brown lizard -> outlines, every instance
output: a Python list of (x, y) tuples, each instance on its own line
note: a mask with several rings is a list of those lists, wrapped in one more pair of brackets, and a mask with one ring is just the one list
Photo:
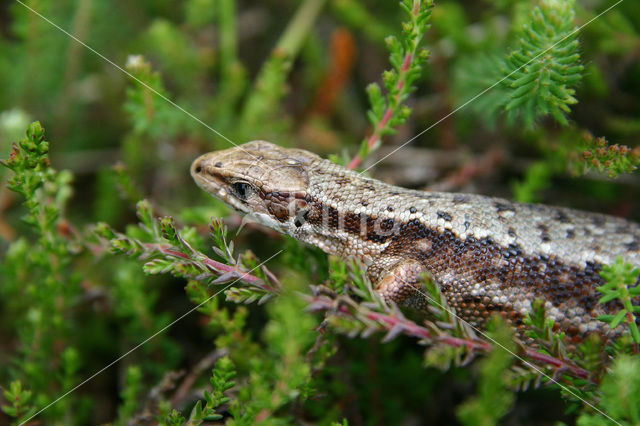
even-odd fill
[(426, 301), (419, 287), (425, 273), (435, 281), (458, 316), (475, 327), (483, 327), (491, 313), (500, 312), (514, 327), (523, 328), (523, 318), (531, 310), (534, 299), (544, 299), (547, 315), (555, 320), (556, 327), (577, 341), (593, 330), (603, 335), (613, 334), (608, 324), (599, 320), (597, 316), (617, 311), (619, 307), (614, 301), (600, 306), (597, 287), (605, 283), (599, 274), (603, 266), (614, 262), (619, 255), (630, 264), (640, 265), (640, 225), (611, 216), (543, 205), (515, 203), (507, 200), (479, 195), (416, 191), (393, 186), (363, 176), (307, 151), (296, 149), (286, 149), (265, 141), (254, 141), (235, 148), (205, 154), (192, 162), (191, 173), (197, 184), (207, 192), (261, 223), (332, 254), (360, 258), (368, 264), (367, 274), (377, 293), (386, 300), (420, 309), (425, 307)]

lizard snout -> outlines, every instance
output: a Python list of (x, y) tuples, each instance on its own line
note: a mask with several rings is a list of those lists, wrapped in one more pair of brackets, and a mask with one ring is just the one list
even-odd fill
[(190, 169), (190, 174), (197, 184), (208, 192), (212, 194), (220, 189), (220, 187), (224, 185), (219, 176), (215, 172), (222, 168), (222, 162), (221, 164), (211, 152), (197, 157), (192, 163)]
[(209, 154), (204, 154), (196, 158), (193, 162), (190, 169), (191, 175), (195, 178), (204, 174), (209, 174), (215, 170), (222, 170), (223, 166), (222, 162), (218, 161), (220, 157), (217, 153), (207, 153)]
[(211, 162), (212, 162), (211, 157), (211, 153), (205, 154), (198, 157), (192, 163), (190, 171), (193, 178), (196, 179), (210, 172), (212, 167)]
[(198, 160), (194, 161), (191, 166), (191, 175), (193, 176), (201, 173), (203, 169), (201, 161)]
[(204, 156), (199, 156), (201, 157), (196, 158), (193, 162), (190, 169), (191, 175), (195, 177), (197, 175), (201, 174), (204, 170)]

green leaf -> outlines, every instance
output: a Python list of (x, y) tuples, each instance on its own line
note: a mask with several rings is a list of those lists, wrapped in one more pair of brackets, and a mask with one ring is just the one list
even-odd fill
[(616, 328), (625, 317), (625, 316), (627, 312), (624, 308), (614, 315), (613, 319), (611, 320), (610, 324), (612, 328)]
[(599, 299), (598, 303), (603, 304), (611, 301), (612, 300), (617, 299), (619, 295), (619, 292), (613, 291), (609, 292), (608, 290), (607, 294)]

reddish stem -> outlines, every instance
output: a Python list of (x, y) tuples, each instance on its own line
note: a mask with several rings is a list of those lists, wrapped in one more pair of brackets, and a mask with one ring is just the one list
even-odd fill
[[(238, 278), (246, 282), (269, 292), (276, 292), (276, 289), (264, 283), (263, 280), (240, 269), (234, 266), (227, 265), (209, 258), (206, 258), (200, 261), (212, 269), (213, 271), (218, 272), (222, 271), (223, 273), (234, 272), (240, 275)], [(187, 260), (194, 260), (189, 255), (179, 251), (171, 249), (170, 246), (166, 246), (155, 244), (145, 244), (146, 247), (160, 251), (161, 253)]]
[[(486, 353), (493, 350), (493, 345), (487, 342), (474, 340), (464, 339), (444, 334), (442, 335), (434, 336), (429, 329), (419, 325), (410, 320), (393, 315), (371, 311), (365, 308), (359, 306), (357, 309), (361, 310), (365, 317), (382, 325), (388, 330), (396, 329), (404, 334), (422, 339), (436, 339), (441, 342), (454, 347), (466, 347), (470, 350), (475, 350)], [(575, 377), (581, 378), (587, 380), (597, 383), (597, 381), (591, 378), (589, 371), (579, 367), (565, 360), (559, 359), (543, 353), (530, 349), (525, 349), (523, 355), (527, 358), (550, 366), (558, 370), (565, 370)], [(325, 297), (313, 297), (310, 304), (313, 310), (323, 310), (325, 311), (336, 310), (340, 313), (357, 318), (348, 306), (343, 304), (336, 307), (335, 301)]]
[(590, 374), (588, 371), (568, 362), (534, 350), (529, 349), (525, 349), (524, 354), (527, 358), (547, 364), (559, 369), (565, 369), (571, 372), (573, 376), (597, 383), (597, 380), (590, 378)]

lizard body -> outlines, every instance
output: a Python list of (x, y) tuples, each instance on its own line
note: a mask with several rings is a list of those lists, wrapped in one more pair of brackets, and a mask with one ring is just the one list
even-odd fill
[(613, 334), (609, 325), (597, 319), (599, 315), (615, 312), (620, 307), (613, 302), (598, 306), (599, 294), (595, 288), (605, 283), (599, 275), (603, 265), (612, 264), (619, 255), (627, 262), (640, 266), (640, 225), (620, 218), (565, 208), (516, 203), (507, 200), (479, 195), (415, 191), (393, 186), (361, 175), (304, 150), (282, 148), (264, 141), (254, 141), (235, 148), (205, 154), (193, 162), (190, 172), (200, 187), (238, 210), (248, 214), (261, 223), (332, 254), (357, 257), (369, 264), (367, 274), (377, 292), (386, 300), (420, 309), (425, 306), (425, 298), (418, 290), (422, 275), (426, 272), (438, 285), (456, 314), (474, 326), (481, 327), (492, 313), (499, 312), (516, 327), (522, 327), (522, 320), (536, 298), (544, 299), (548, 316), (553, 318), (558, 328), (577, 340), (586, 334), (595, 331), (603, 335)]

